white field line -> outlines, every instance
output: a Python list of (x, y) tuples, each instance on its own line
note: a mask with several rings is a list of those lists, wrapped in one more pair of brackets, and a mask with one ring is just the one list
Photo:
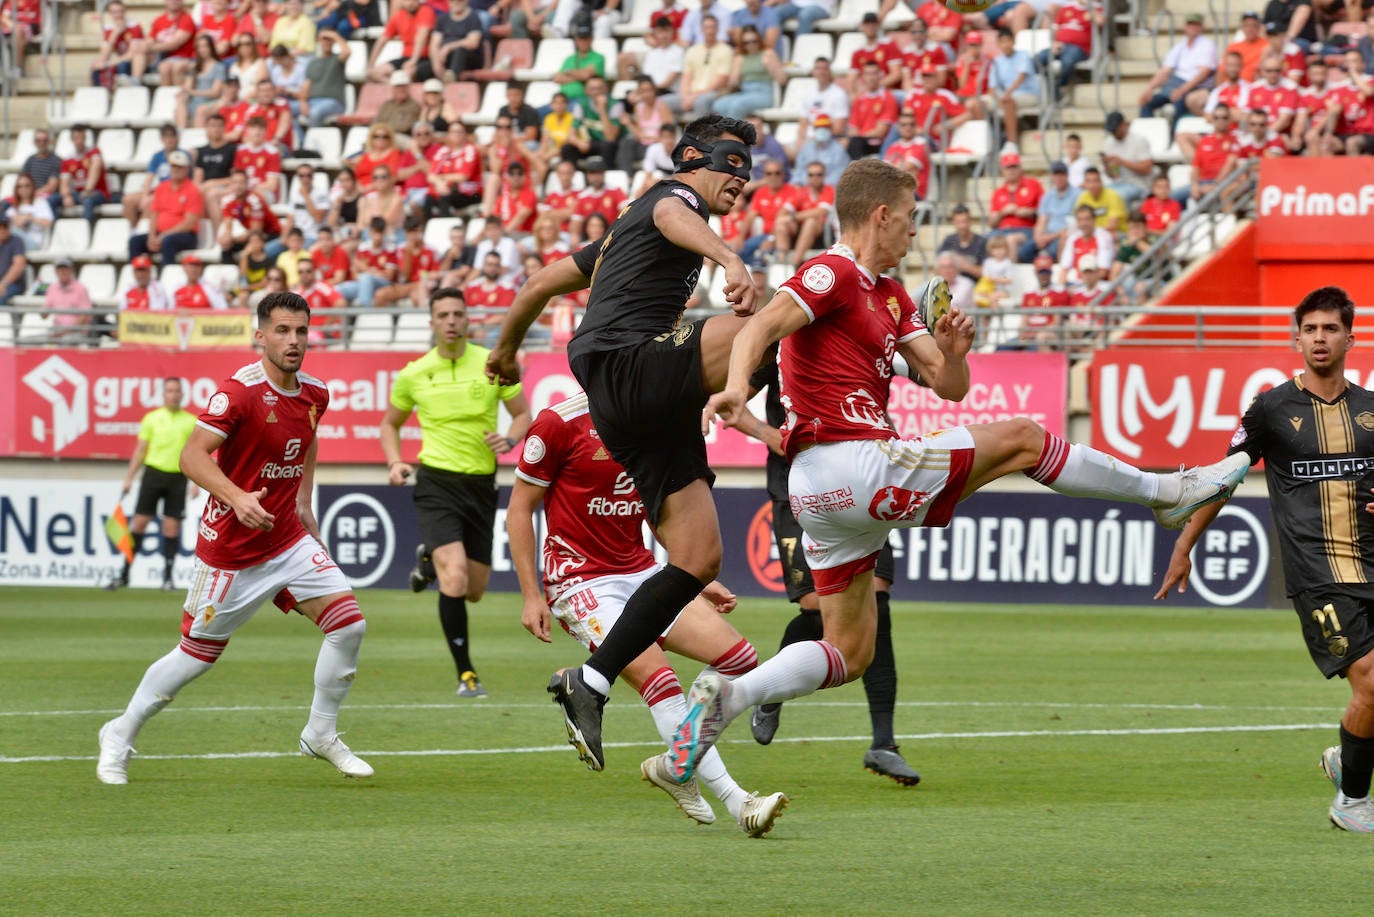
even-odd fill
[[(956, 739), (1066, 737), (1113, 737), (1326, 730), (1336, 729), (1336, 723), (1302, 723), (1298, 724), (1248, 725), (1124, 729), (1032, 730), (924, 733), (897, 735), (900, 741), (930, 741)], [(565, 753), (568, 745), (482, 749), (372, 750), (356, 749), (358, 755), (369, 757), (451, 757), (510, 754)], [(254, 752), (154, 755), (138, 755), (141, 760), (200, 760), (284, 758), (300, 756), (300, 752)], [(0, 757), (0, 764), (95, 761), (96, 755), (78, 756), (46, 756)], [(774, 739), (775, 743), (864, 742), (871, 740), (869, 735), (853, 736), (818, 736)], [(604, 743), (604, 748), (633, 748), (654, 747), (651, 743), (636, 742), (632, 743)], [(750, 744), (751, 740), (739, 739), (724, 744)]]

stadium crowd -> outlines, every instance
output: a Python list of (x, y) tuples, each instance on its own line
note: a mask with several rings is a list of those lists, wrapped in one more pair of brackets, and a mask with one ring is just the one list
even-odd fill
[[(804, 56), (809, 34), (836, 14), (837, 0), (745, 0), (737, 8), (714, 0), (655, 0), (647, 15), (611, 0), (393, 0), (389, 12), (375, 0), (165, 1), (164, 13), (143, 24), (113, 0), (104, 7), (102, 47), (91, 67), (91, 83), (115, 93), (126, 84), (176, 87), (174, 112), (142, 174), (118, 186), (88, 124), (72, 125), (63, 157), (49, 129), (38, 129), (11, 196), (0, 204), (0, 302), (29, 290), (30, 255), (47, 250), (56, 219), (81, 217), (93, 226), (113, 206), (128, 222), (127, 266), (116, 294), (123, 309), (248, 307), (273, 290), (298, 290), (317, 312), (316, 339), (335, 339), (343, 323), (325, 315), (334, 306), (424, 305), (436, 286), (459, 287), (490, 333), (528, 273), (602, 236), (625, 202), (671, 171), (681, 123), (710, 110), (750, 119), (759, 131), (751, 184), (720, 225), (722, 236), (754, 266), (795, 265), (834, 240), (834, 182), (853, 158), (880, 157), (914, 173), (923, 199), (938, 195), (931, 155), (962, 151), (960, 128), (994, 121), (1004, 144), (993, 154), (1000, 176), (989, 200), (955, 205), (935, 263), (962, 307), (1085, 305), (1224, 177), (1267, 156), (1374, 153), (1374, 11), (1364, 23), (1282, 0), (1237, 18), (1235, 40), (1219, 51), (1202, 15), (1192, 14), (1139, 101), (1141, 119), (1163, 115), (1188, 175), (1162, 172), (1158, 152), (1120, 111), (1106, 115), (1101, 156), (1090, 160), (1072, 132), (1044, 176), (1023, 171), (1018, 122), (1050, 102), (1089, 55), (1103, 11), (1085, 1), (998, 4), (985, 15), (961, 16), (937, 2), (885, 3), (822, 53)], [(548, 312), (536, 337), (558, 347), (570, 337), (583, 301), (570, 296)], [(65, 272), (41, 287), (51, 309), (92, 300)], [(1030, 315), (1007, 346), (1033, 347), (1058, 331), (1056, 318)], [(544, 43), (568, 51), (546, 82), (520, 82)], [(1036, 57), (1023, 49), (1017, 33), (1035, 26), (1049, 29), (1052, 45)], [(320, 132), (334, 130), (340, 161), (322, 159)], [(476, 102), (492, 82), (504, 85), (503, 105)], [(1090, 332), (1102, 322), (1087, 310), (1070, 321)], [(79, 332), (83, 318), (66, 315), (62, 325)]]

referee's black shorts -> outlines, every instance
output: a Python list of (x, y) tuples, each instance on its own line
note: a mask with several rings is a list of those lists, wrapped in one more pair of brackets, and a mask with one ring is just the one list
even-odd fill
[(699, 479), (713, 485), (715, 477), (707, 461), (705, 441), (701, 432), (701, 412), (707, 399), (701, 375), (701, 338), (703, 321), (681, 326), (650, 341), (617, 350), (580, 355), (571, 361), (571, 370), (588, 396), (589, 412), (601, 440), (634, 481), (651, 524), (658, 524), (664, 499)]
[[(787, 598), (790, 602), (797, 603), (805, 596), (816, 591), (802, 543), (803, 530), (793, 514), (788, 501), (772, 500), (772, 512), (774, 539), (782, 569)], [(895, 581), (895, 556), (890, 540), (884, 543), (876, 562), (875, 577), (891, 583)]]
[(430, 552), (444, 545), (461, 541), (468, 559), (480, 563), (490, 565), (492, 557), (494, 523), (497, 506), (497, 488), (494, 474), (474, 475), (452, 472), (425, 465), (419, 465), (413, 499), (423, 540)]
[(181, 519), (184, 513), (188, 483), (186, 476), (179, 472), (167, 472), (145, 465), (135, 506), (135, 515), (156, 516), (159, 502), (162, 506), (161, 517), (172, 519)]

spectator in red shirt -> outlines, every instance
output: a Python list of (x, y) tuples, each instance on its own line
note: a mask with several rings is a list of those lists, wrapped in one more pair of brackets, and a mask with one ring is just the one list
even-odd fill
[(109, 201), (110, 197), (104, 162), (98, 147), (87, 147), (87, 137), (92, 133), (89, 127), (83, 124), (76, 124), (70, 130), (70, 137), (73, 147), (73, 156), (63, 160), (59, 180), (59, 192), (49, 201), (55, 213), (60, 215), (64, 208), (81, 206), (83, 217), (93, 225), (98, 215), (98, 208)]
[(1266, 55), (1261, 61), (1259, 69), (1260, 80), (1250, 86), (1245, 108), (1264, 110), (1268, 118), (1269, 126), (1281, 133), (1287, 132), (1291, 125), (1298, 105), (1297, 87), (1283, 76), (1283, 61), (1276, 56)]
[(250, 180), (244, 169), (237, 167), (231, 171), (228, 192), (219, 205), (221, 217), (215, 240), (224, 252), (226, 263), (235, 263), (250, 232), (257, 231), (262, 233), (266, 242), (281, 234), (280, 220), (263, 197), (249, 187)]
[[(255, 118), (261, 118), (265, 127), (263, 142), (277, 145), (280, 153), (289, 154), (292, 148), (294, 124), (288, 104), (277, 97), (275, 86), (270, 80), (264, 79), (257, 82), (254, 98), (247, 108), (245, 124)], [(245, 128), (245, 137), (249, 136)]]
[(1099, 310), (1113, 304), (1115, 297), (1114, 293), (1104, 296), (1097, 303), (1092, 302), (1107, 291), (1106, 271), (1102, 269), (1096, 256), (1088, 255), (1079, 261), (1079, 282), (1071, 288), (1069, 305), (1086, 307), (1084, 311), (1070, 315), (1067, 323), (1070, 331), (1099, 343), (1103, 342), (1102, 338), (1108, 326), (1108, 317)]
[(1039, 202), (1044, 192), (1042, 187), (1036, 179), (1024, 175), (1019, 155), (1013, 152), (1003, 153), (999, 161), (1005, 181), (993, 191), (988, 218), (989, 232), (987, 237), (1006, 236), (1010, 251), (1016, 252), (1031, 235), (1037, 219)]
[(865, 63), (872, 61), (878, 64), (883, 88), (900, 88), (903, 78), (901, 50), (894, 41), (880, 39), (881, 18), (876, 14), (869, 11), (863, 15), (860, 30), (864, 37), (864, 44), (851, 55), (849, 66), (851, 77), (851, 91), (857, 88), (856, 84)]
[(961, 100), (948, 90), (940, 87), (941, 71), (931, 63), (921, 69), (920, 76), (921, 82), (920, 87), (909, 91), (903, 103), (903, 107), (912, 111), (923, 134), (935, 141), (938, 149), (947, 146), (948, 139), (958, 127), (972, 118), (971, 114)]
[(930, 159), (928, 142), (921, 132), (914, 113), (909, 110), (902, 110), (897, 119), (897, 140), (888, 146), (883, 158), (887, 162), (913, 174), (917, 183), (917, 197), (922, 200), (926, 200), (930, 171)]
[(203, 9), (198, 33), (208, 35), (213, 42), (217, 59), (225, 60), (233, 56), (234, 50), (233, 40), (237, 31), (238, 21), (227, 0), (209, 0), (208, 9)]
[(1330, 156), (1343, 152), (1349, 155), (1374, 152), (1374, 97), (1374, 83), (1364, 71), (1363, 58), (1358, 49), (1350, 49), (1345, 53), (1344, 68), (1348, 83), (1333, 90), (1328, 102), (1328, 113), (1324, 148)]
[(1167, 175), (1158, 175), (1152, 181), (1151, 195), (1141, 203), (1140, 209), (1145, 218), (1147, 231), (1153, 239), (1165, 232), (1180, 219), (1182, 209), (1180, 203), (1173, 199), (1171, 186)]
[(968, 34), (952, 67), (950, 79), (955, 95), (966, 102), (976, 119), (982, 119), (984, 115), (982, 99), (990, 92), (989, 82), (991, 62), (983, 53), (983, 32), (973, 31)]
[[(1053, 285), (1054, 261), (1049, 254), (1039, 254), (1034, 260), (1033, 265), (1037, 283), (1037, 289), (1027, 291), (1023, 294), (1021, 307), (1028, 310), (1035, 310), (1066, 307), (1071, 305), (1069, 292)], [(1061, 323), (1061, 317), (1054, 314), (1033, 313), (1021, 315), (1019, 340), (1000, 349), (1037, 349), (1054, 344), (1058, 336), (1057, 328)]]
[(533, 188), (529, 185), (526, 170), (520, 162), (514, 162), (508, 169), (500, 191), (497, 197), (493, 213), (489, 215), (498, 219), (508, 232), (518, 234), (528, 233), (532, 230), (537, 212), (537, 197)]
[[(1069, 0), (1056, 10), (1053, 21), (1053, 40), (1050, 48), (1040, 52), (1036, 57), (1037, 65), (1041, 72), (1048, 72), (1051, 58), (1058, 60), (1060, 70), (1053, 85), (1060, 94), (1073, 77), (1078, 64), (1089, 59), (1092, 53), (1094, 31), (1104, 24), (1103, 8), (1093, 0)], [(1087, 5), (1093, 3), (1091, 11)]]
[(177, 287), (172, 293), (173, 307), (178, 310), (207, 309), (221, 310), (229, 308), (223, 291), (217, 284), (203, 280), (204, 263), (198, 255), (191, 253), (183, 256), (181, 262), (186, 278), (184, 285)]
[(196, 248), (200, 221), (205, 211), (203, 196), (190, 177), (190, 155), (179, 149), (168, 154), (167, 159), (171, 176), (158, 184), (151, 194), (144, 196), (141, 207), (150, 220), (150, 232), (134, 234), (130, 239), (130, 259), (149, 253), (159, 254), (164, 265), (174, 263), (181, 253)]
[(423, 237), (425, 222), (420, 216), (410, 215), (404, 221), (405, 242), (396, 254), (397, 266), (396, 284), (376, 291), (376, 305), (387, 306), (408, 298), (417, 308), (427, 308), (429, 295), (439, 275), (440, 255), (425, 244)]
[[(812, 163), (807, 168), (805, 185), (792, 187), (793, 199), (794, 221), (798, 228), (795, 242), (792, 247), (790, 263), (799, 265), (805, 260), (804, 256), (821, 238), (834, 206), (835, 188), (826, 183), (825, 167), (818, 163)], [(779, 238), (778, 243), (781, 251), (784, 242)]]
[(325, 225), (317, 229), (316, 245), (311, 252), (311, 258), (320, 279), (334, 288), (351, 277), (351, 264), (347, 252), (336, 244), (333, 230)]
[(1182, 205), (1198, 200), (1207, 194), (1221, 178), (1228, 174), (1236, 165), (1235, 147), (1237, 143), (1232, 131), (1231, 111), (1227, 105), (1217, 105), (1212, 114), (1213, 133), (1203, 136), (1198, 140), (1191, 167), (1189, 187), (1175, 192), (1173, 197)]
[(424, 205), (424, 213), (427, 219), (437, 217), (449, 217), (456, 211), (480, 203), (482, 188), (482, 157), (480, 149), (471, 140), (464, 124), (456, 120), (448, 126), (443, 145), (437, 145), (428, 155), (430, 166), (427, 177), (430, 189)]
[(947, 51), (945, 47), (929, 39), (928, 29), (923, 19), (915, 18), (908, 25), (909, 44), (903, 49), (902, 66), (904, 78), (904, 87), (909, 91), (918, 81), (919, 74), (927, 67), (936, 67), (938, 74), (937, 87), (949, 88), (949, 66), (952, 61), (952, 54)]
[(245, 35), (253, 39), (258, 58), (266, 58), (270, 48), (270, 36), (280, 15), (271, 9), (270, 0), (252, 0), (248, 9), (241, 14), (236, 31), (236, 37)]
[(125, 77), (134, 84), (141, 84), (148, 61), (148, 49), (142, 26), (127, 21), (127, 8), (122, 0), (112, 0), (104, 8), (104, 15), (109, 19), (103, 25), (103, 36), (99, 51), (91, 66), (91, 85), (113, 89), (118, 77)]
[(786, 183), (783, 165), (771, 162), (765, 167), (763, 181), (754, 191), (742, 224), (748, 237), (741, 251), (741, 258), (748, 263), (757, 251), (772, 248), (781, 256), (785, 256), (796, 229), (793, 207), (794, 188)]
[(1291, 149), (1296, 153), (1306, 150), (1309, 155), (1318, 155), (1321, 148), (1321, 141), (1327, 115), (1327, 101), (1332, 91), (1329, 81), (1329, 68), (1325, 60), (1316, 57), (1307, 65), (1306, 84), (1298, 93), (1298, 107), (1289, 136)]
[(576, 207), (577, 197), (581, 190), (578, 186), (578, 173), (574, 163), (565, 160), (559, 162), (555, 168), (554, 181), (555, 189), (545, 193), (539, 204), (539, 214), (552, 216), (557, 222), (562, 233), (570, 232), (570, 221)]
[(131, 263), (133, 283), (120, 294), (121, 309), (137, 311), (163, 311), (171, 308), (171, 300), (162, 284), (153, 275), (153, 262), (146, 254), (132, 259)]
[(159, 78), (162, 86), (178, 86), (191, 67), (194, 55), (193, 39), (196, 33), (195, 22), (184, 7), (184, 0), (165, 0), (165, 12), (156, 17), (151, 25), (148, 50), (157, 56)]
[(569, 223), (569, 230), (575, 242), (583, 240), (585, 236), (585, 220), (593, 213), (599, 213), (612, 220), (619, 215), (626, 202), (626, 195), (621, 189), (608, 187), (605, 182), (607, 163), (600, 157), (591, 157), (584, 162), (586, 185), (579, 193)]
[(515, 300), (516, 289), (501, 280), (503, 268), (500, 256), (494, 252), (488, 252), (482, 260), (479, 273), (475, 280), (465, 288), (464, 293), (474, 324), (479, 325), (478, 337), (486, 339), (488, 329), (499, 328), (504, 318), (505, 312)]
[(309, 333), (311, 344), (340, 340), (345, 323), (344, 317), (329, 317), (329, 311), (346, 305), (344, 297), (333, 286), (317, 277), (316, 266), (311, 256), (307, 255), (297, 260), (298, 285), (292, 290), (305, 298), (311, 309), (310, 328)]
[(848, 152), (852, 160), (877, 154), (897, 118), (898, 104), (895, 96), (882, 85), (882, 75), (878, 62), (871, 60), (864, 64), (860, 77), (859, 91), (851, 101), (848, 125)]
[(1235, 151), (1236, 159), (1252, 161), (1249, 167), (1254, 175), (1258, 176), (1259, 161), (1263, 158), (1287, 156), (1289, 152), (1286, 139), (1270, 127), (1268, 115), (1264, 110), (1256, 108), (1246, 113), (1245, 130), (1238, 137)]
[(387, 243), (388, 228), (385, 219), (376, 216), (367, 227), (365, 235), (355, 252), (352, 269), (354, 278), (338, 285), (338, 290), (349, 302), (361, 307), (371, 307), (376, 303), (376, 292), (395, 282), (399, 266), (399, 260), (396, 253)]
[(249, 189), (260, 195), (270, 204), (275, 203), (282, 195), (282, 158), (276, 148), (266, 142), (267, 123), (263, 118), (255, 116), (249, 119), (245, 132), (245, 141), (238, 145), (234, 155), (233, 167), (246, 172)]
[[(388, 83), (392, 73), (398, 70), (404, 71), (412, 80), (422, 82), (435, 75), (428, 56), (429, 40), (437, 22), (434, 8), (418, 0), (397, 0), (382, 35), (374, 44), (368, 67), (368, 80), (372, 82)], [(393, 37), (402, 41), (402, 56), (391, 61), (379, 62), (381, 51)]]

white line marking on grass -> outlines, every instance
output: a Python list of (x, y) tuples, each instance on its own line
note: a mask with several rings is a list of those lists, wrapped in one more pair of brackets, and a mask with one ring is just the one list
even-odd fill
[[(955, 739), (1111, 736), (1115, 737), (1327, 730), (1337, 728), (1335, 723), (1293, 724), (1176, 727), (1131, 729), (1030, 730), (902, 734), (896, 737), (903, 741), (927, 741)], [(369, 757), (447, 757), (564, 752), (569, 746), (562, 745), (487, 749), (355, 750), (358, 755)], [(181, 760), (268, 759), (299, 757), (299, 752), (258, 751), (254, 752), (152, 755), (138, 755), (139, 760)], [(0, 764), (95, 761), (96, 755), (44, 756), (0, 757)], [(857, 742), (871, 740), (869, 735), (855, 736), (821, 736), (776, 738), (775, 743)], [(641, 742), (603, 743), (604, 748), (633, 748), (654, 747), (654, 743)], [(752, 744), (752, 740), (731, 740), (724, 744)]]

